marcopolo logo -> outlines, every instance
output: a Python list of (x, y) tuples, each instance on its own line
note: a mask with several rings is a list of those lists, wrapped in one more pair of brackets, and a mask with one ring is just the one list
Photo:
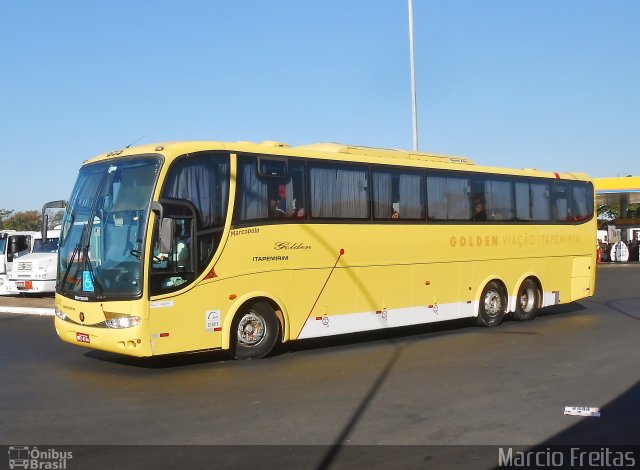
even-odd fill
[(68, 451), (60, 451), (51, 448), (43, 449), (38, 449), (38, 447), (22, 446), (10, 446), (8, 451), (9, 465), (9, 469), (19, 469), (17, 468), (39, 470), (63, 470), (67, 469), (67, 462), (73, 458), (72, 452)]

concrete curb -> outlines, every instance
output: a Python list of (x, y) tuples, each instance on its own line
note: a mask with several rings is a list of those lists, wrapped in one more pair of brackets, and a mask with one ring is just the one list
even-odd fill
[(27, 315), (52, 316), (56, 315), (54, 314), (55, 309), (51, 308), (46, 308), (24, 307), (14, 307), (0, 306), (0, 313), (26, 314)]

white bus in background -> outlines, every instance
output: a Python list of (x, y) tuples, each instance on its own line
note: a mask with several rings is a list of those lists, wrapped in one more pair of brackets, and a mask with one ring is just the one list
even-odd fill
[(31, 252), (37, 232), (31, 231), (25, 231), (5, 230), (0, 232), (0, 295), (11, 295), (14, 293), (7, 291), (8, 283), (8, 275), (11, 271), (15, 260)]
[(6, 289), (9, 295), (26, 294), (49, 294), (55, 292), (57, 265), (57, 258), (60, 230), (59, 226), (54, 229), (48, 231), (47, 239), (44, 244), (40, 232), (34, 236), (33, 249), (31, 253), (21, 257), (14, 262), (6, 284)]

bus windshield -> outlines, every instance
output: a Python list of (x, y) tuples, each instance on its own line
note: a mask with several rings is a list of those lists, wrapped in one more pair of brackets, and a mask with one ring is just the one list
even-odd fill
[(55, 253), (58, 251), (58, 247), (59, 239), (57, 238), (48, 238), (46, 243), (42, 244), (42, 239), (35, 239), (32, 253)]
[(128, 297), (140, 295), (142, 287), (142, 249), (145, 237), (150, 201), (161, 163), (157, 157), (148, 156), (144, 158), (92, 164), (81, 169), (63, 220), (59, 247), (57, 288), (61, 292), (84, 297), (103, 298), (107, 296), (121, 296)]

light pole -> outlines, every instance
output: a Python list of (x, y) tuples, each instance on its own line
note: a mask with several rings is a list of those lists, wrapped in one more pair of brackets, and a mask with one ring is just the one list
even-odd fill
[(415, 76), (414, 46), (413, 19), (413, 4), (412, 0), (408, 0), (409, 24), (410, 48), (411, 81), (412, 87), (412, 112), (413, 134), (413, 150), (418, 152), (418, 135), (417, 112), (416, 87)]

